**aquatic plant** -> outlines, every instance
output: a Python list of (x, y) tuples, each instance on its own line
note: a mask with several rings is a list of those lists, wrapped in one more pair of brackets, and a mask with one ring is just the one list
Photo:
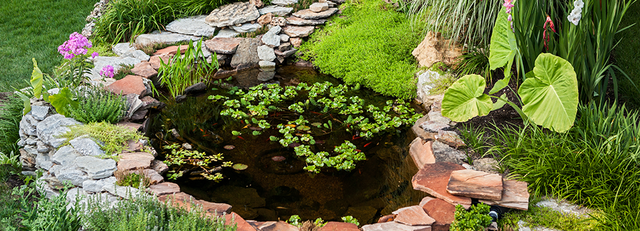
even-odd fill
[[(260, 85), (252, 87), (246, 92), (235, 87), (226, 92), (229, 96), (221, 95), (210, 95), (209, 99), (225, 107), (219, 114), (241, 121), (246, 124), (240, 131), (236, 130), (232, 131), (232, 135), (237, 136), (244, 134), (261, 135), (262, 131), (251, 130), (251, 126), (263, 129), (276, 129), (280, 135), (268, 137), (273, 142), (277, 142), (284, 147), (293, 147), (297, 156), (305, 160), (307, 165), (304, 169), (313, 173), (318, 173), (325, 167), (341, 170), (351, 170), (355, 168), (355, 163), (366, 159), (366, 155), (348, 140), (335, 147), (331, 153), (327, 151), (316, 151), (316, 140), (313, 136), (329, 134), (337, 130), (344, 130), (353, 134), (354, 139), (361, 138), (370, 139), (383, 133), (396, 133), (402, 128), (412, 125), (421, 115), (416, 113), (407, 103), (401, 100), (387, 100), (382, 108), (372, 104), (367, 104), (363, 98), (353, 95), (353, 91), (359, 89), (359, 85), (351, 87), (344, 85), (334, 85), (328, 82), (309, 84), (301, 83), (296, 86)], [(284, 121), (274, 126), (268, 122), (267, 118), (280, 116), (279, 120), (283, 120), (282, 114), (288, 115)], [(304, 113), (317, 115), (315, 117), (309, 116)]]
[[(158, 71), (161, 85), (166, 86), (170, 93), (174, 98), (182, 93), (188, 87), (201, 81), (203, 77), (205, 77), (219, 68), (216, 53), (212, 54), (211, 63), (208, 63), (206, 58), (204, 57), (202, 49), (202, 39), (194, 45), (192, 41), (189, 41), (189, 45), (183, 56), (179, 55), (175, 55), (167, 64), (161, 59), (161, 65)], [(157, 91), (154, 87), (154, 94), (159, 95)], [(177, 54), (181, 53), (180, 49), (178, 46)]]
[[(174, 168), (169, 171), (167, 175), (171, 180), (175, 180), (180, 177), (182, 177), (185, 173), (196, 169), (200, 169), (199, 174), (206, 179), (214, 181), (219, 181), (223, 179), (223, 177), (221, 173), (222, 167), (230, 167), (234, 165), (231, 161), (223, 162), (223, 158), (222, 153), (211, 155), (207, 155), (206, 153), (195, 150), (184, 150), (179, 144), (176, 143), (162, 147), (167, 150), (171, 150), (171, 153), (167, 153), (165, 163), (169, 166)], [(213, 163), (221, 163), (217, 167)]]

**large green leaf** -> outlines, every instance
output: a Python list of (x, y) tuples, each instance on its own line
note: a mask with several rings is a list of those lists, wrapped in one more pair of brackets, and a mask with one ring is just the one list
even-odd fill
[(42, 92), (43, 86), (43, 75), (42, 71), (38, 68), (35, 58), (32, 58), (34, 69), (33, 69), (31, 78), (30, 82), (33, 88), (34, 97), (39, 98), (40, 98)]
[(507, 86), (511, 75), (511, 69), (514, 59), (518, 53), (517, 45), (515, 35), (512, 30), (505, 8), (503, 8), (499, 13), (495, 23), (491, 38), (489, 62), (491, 70), (494, 70), (505, 66), (505, 72), (504, 70), (505, 77), (497, 82), (488, 94), (493, 94)]
[(455, 82), (445, 93), (442, 103), (442, 115), (447, 117), (454, 121), (463, 122), (468, 120), (476, 116), (480, 116), (487, 115), (492, 110), (493, 106), (490, 96), (483, 94), (486, 85), (485, 80), (482, 76), (477, 75), (466, 75)]
[(61, 89), (59, 93), (54, 95), (49, 96), (49, 100), (51, 104), (56, 110), (59, 114), (66, 116), (70, 116), (68, 107), (73, 106), (75, 107), (77, 104), (77, 102), (73, 101), (73, 95), (69, 89), (70, 88), (64, 87), (66, 88)]
[(546, 53), (539, 55), (535, 62), (535, 66), (533, 71), (533, 75), (528, 77), (521, 86), (518, 92), (523, 102), (523, 111), (528, 117), (534, 123), (558, 132), (563, 132), (568, 130), (573, 124), (577, 113), (578, 97), (578, 84), (575, 72), (572, 65), (567, 61), (559, 57)]

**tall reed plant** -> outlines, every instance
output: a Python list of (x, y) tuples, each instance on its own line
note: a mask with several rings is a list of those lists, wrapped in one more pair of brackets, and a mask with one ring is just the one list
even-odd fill
[(167, 23), (176, 18), (175, 11), (172, 5), (162, 4), (162, 2), (157, 0), (115, 0), (109, 2), (108, 6), (105, 12), (96, 23), (94, 30), (94, 39), (101, 43), (115, 43), (133, 40), (137, 35), (155, 30), (162, 30)]
[(412, 26), (418, 30), (422, 30), (424, 35), (429, 31), (436, 31), (441, 32), (447, 37), (462, 44), (475, 45), (488, 45), (496, 17), (501, 8), (501, 2), (493, 0), (460, 0), (456, 1), (446, 0), (411, 0), (407, 5), (409, 15), (412, 15)]
[[(190, 40), (189, 45), (183, 56), (179, 55), (175, 55), (167, 64), (161, 59), (161, 66), (158, 73), (161, 85), (166, 87), (174, 98), (183, 93), (186, 88), (201, 81), (218, 69), (219, 67), (216, 53), (212, 54), (211, 63), (208, 63), (202, 52), (202, 39), (195, 46)], [(177, 54), (182, 53), (178, 47)], [(157, 94), (156, 90), (153, 91)]]
[(636, 0), (613, 0), (609, 1), (591, 0), (557, 0), (545, 1), (537, 0), (535, 1), (515, 1), (513, 13), (513, 28), (519, 52), (518, 58), (522, 64), (517, 70), (522, 76), (533, 69), (536, 57), (541, 53), (546, 52), (558, 55), (571, 63), (577, 73), (580, 89), (580, 97), (582, 102), (588, 102), (595, 99), (604, 104), (606, 94), (611, 82), (616, 99), (618, 92), (617, 82), (619, 81), (616, 70), (628, 79), (630, 78), (610, 61), (611, 52), (616, 45), (614, 36), (626, 28), (620, 28), (621, 22), (629, 7)]

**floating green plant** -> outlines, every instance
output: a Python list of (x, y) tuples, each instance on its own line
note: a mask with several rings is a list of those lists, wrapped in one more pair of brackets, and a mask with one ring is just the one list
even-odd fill
[[(304, 160), (307, 165), (304, 169), (316, 174), (326, 167), (341, 170), (351, 170), (355, 168), (355, 163), (366, 159), (366, 155), (352, 143), (346, 140), (331, 151), (316, 151), (316, 140), (313, 136), (326, 135), (341, 129), (353, 134), (354, 139), (359, 137), (370, 139), (384, 133), (398, 133), (401, 129), (412, 125), (421, 115), (413, 110), (408, 103), (401, 100), (387, 100), (381, 108), (353, 94), (360, 86), (351, 87), (344, 85), (334, 85), (328, 82), (309, 84), (301, 83), (296, 86), (260, 85), (252, 87), (246, 92), (235, 87), (231, 88), (226, 92), (216, 95), (210, 95), (209, 99), (223, 106), (220, 115), (230, 117), (247, 125), (240, 129), (236, 129), (231, 132), (235, 137), (243, 134), (262, 135), (264, 130), (271, 129), (277, 130), (280, 135), (268, 137), (270, 141), (279, 143), (284, 147), (293, 147), (296, 155)], [(273, 125), (269, 123), (268, 118), (275, 118), (283, 122)], [(285, 117), (298, 119), (286, 119), (281, 115), (288, 115)], [(256, 131), (256, 127), (260, 127), (260, 131)]]

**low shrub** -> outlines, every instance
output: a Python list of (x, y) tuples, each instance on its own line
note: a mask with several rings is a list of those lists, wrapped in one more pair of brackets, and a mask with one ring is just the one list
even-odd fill
[(25, 185), (13, 188), (11, 195), (13, 196), (9, 202), (14, 203), (15, 209), (17, 209), (14, 213), (12, 218), (3, 219), (3, 223), (12, 221), (19, 221), (19, 224), (15, 224), (3, 227), (6, 231), (23, 230), (33, 230), (62, 231), (77, 230), (81, 228), (79, 212), (76, 206), (68, 206), (71, 204), (67, 201), (66, 192), (63, 191), (59, 196), (54, 196), (49, 199), (45, 197), (45, 193), (36, 189), (36, 183), (27, 181)]
[(201, 207), (193, 206), (191, 210), (187, 210), (183, 208), (176, 208), (161, 202), (154, 198), (146, 196), (139, 196), (131, 200), (123, 200), (118, 202), (115, 209), (110, 208), (109, 203), (98, 200), (91, 203), (86, 208), (91, 213), (82, 213), (83, 230), (119, 231), (138, 230), (154, 230), (209, 231), (235, 231), (238, 227), (226, 226), (223, 218), (205, 215)]
[(128, 186), (136, 188), (141, 187), (139, 186), (147, 187), (150, 185), (150, 181), (144, 174), (142, 170), (143, 169), (139, 169), (134, 171), (129, 171), (117, 170), (113, 173), (117, 180), (116, 184), (120, 186)]
[(136, 131), (134, 131), (127, 127), (111, 124), (104, 122), (99, 122), (97, 123), (92, 123), (70, 127), (70, 131), (64, 134), (63, 137), (69, 141), (78, 137), (86, 135), (101, 141), (101, 147), (105, 152), (106, 155), (118, 154), (125, 150), (128, 140), (138, 141), (144, 137)]
[(419, 32), (412, 31), (410, 23), (402, 13), (396, 12), (392, 6), (381, 1), (365, 0), (359, 2), (347, 2), (340, 17), (333, 17), (329, 25), (313, 34), (307, 43), (302, 45), (301, 50), (303, 59), (312, 61), (322, 72), (344, 80), (348, 84), (360, 84), (382, 94), (407, 99), (414, 98), (416, 94), (416, 81), (413, 74), (417, 71), (415, 59), (411, 54), (412, 50), (417, 47), (422, 38)]
[(490, 211), (490, 206), (482, 203), (478, 204), (472, 205), (469, 211), (467, 211), (460, 205), (456, 205), (456, 209), (454, 214), (455, 218), (450, 227), (450, 231), (482, 231), (491, 224), (492, 220), (491, 216), (488, 215)]
[(77, 93), (78, 97), (78, 104), (75, 105), (68, 108), (71, 116), (78, 121), (84, 123), (102, 122), (113, 123), (119, 122), (125, 114), (127, 109), (126, 98), (119, 95), (115, 95), (108, 91), (97, 87), (93, 87), (89, 88), (85, 88)]

